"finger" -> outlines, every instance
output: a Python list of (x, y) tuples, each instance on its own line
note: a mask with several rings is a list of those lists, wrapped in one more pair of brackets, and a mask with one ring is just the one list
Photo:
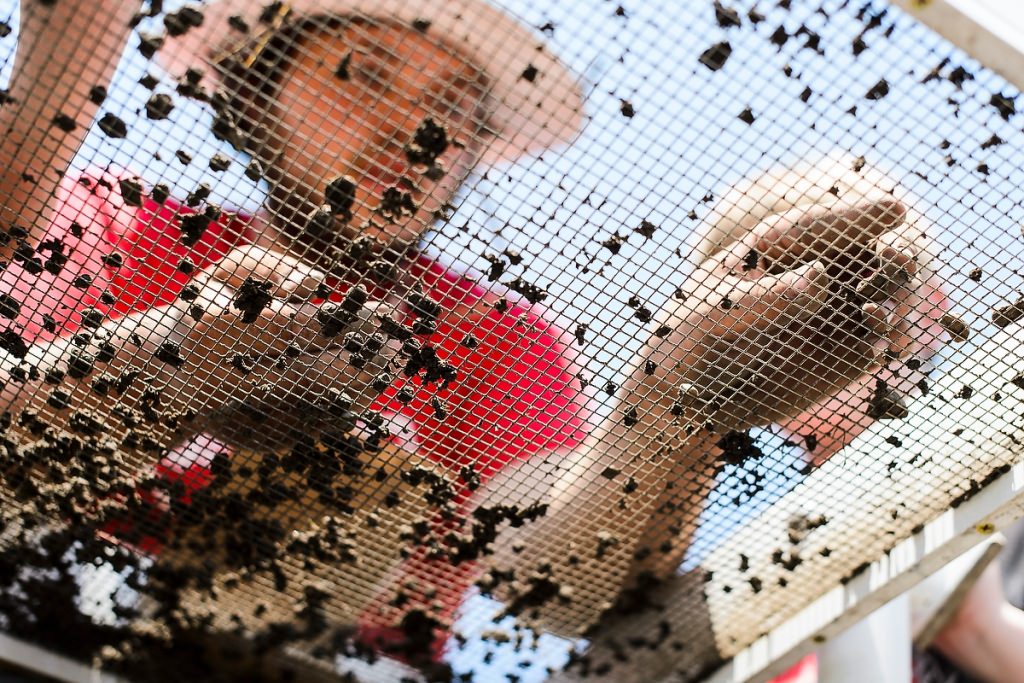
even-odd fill
[(237, 354), (253, 358), (264, 356), (276, 356), (285, 352), (296, 338), (296, 328), (297, 308), (281, 299), (274, 299), (260, 312), (255, 321), (245, 322), (241, 313), (232, 307), (223, 305), (229, 289), (223, 288), (213, 293), (213, 302), (203, 310), (192, 309), (189, 315), (199, 318), (186, 338), (192, 341), (184, 346), (192, 350), (190, 361), (194, 363), (209, 362), (217, 364), (225, 360), (232, 361)]
[(381, 392), (374, 388), (374, 380), (387, 374), (388, 362), (393, 352), (392, 348), (365, 363), (353, 364), (351, 352), (336, 347), (314, 354), (304, 354), (287, 365), (276, 364), (270, 367), (263, 379), (273, 384), (272, 396), (329, 409), (328, 403), (343, 395), (352, 402), (352, 410), (366, 410)]
[(288, 298), (301, 298), (310, 296), (324, 280), (326, 276), (323, 272), (306, 265), (292, 255), (253, 246), (234, 250), (219, 262), (212, 275), (215, 279), (235, 289), (240, 289), (247, 278), (269, 283), (273, 286), (270, 292), (273, 296)]
[(340, 330), (331, 329), (329, 334), (325, 334), (325, 330), (330, 327), (333, 316), (339, 312), (338, 304), (327, 302), (318, 305), (307, 302), (297, 306), (293, 326), (295, 334), (295, 343), (306, 353), (342, 342), (346, 334), (357, 333), (366, 336), (376, 333), (380, 334), (378, 316), (393, 314), (393, 309), (385, 304), (378, 302), (371, 302), (362, 306), (358, 312), (353, 314), (352, 319)]
[(828, 277), (821, 262), (814, 262), (794, 270), (790, 270), (778, 275), (765, 275), (755, 280), (740, 280), (719, 302), (709, 301), (709, 309), (697, 324), (698, 330), (714, 338), (741, 336), (751, 329), (760, 330), (783, 321), (789, 322), (809, 318), (820, 310), (828, 294)]
[(904, 223), (906, 212), (905, 205), (894, 199), (887, 198), (861, 201), (853, 204), (841, 201), (833, 206), (799, 207), (771, 217), (754, 227), (746, 237), (731, 247), (722, 263), (725, 268), (734, 272), (742, 269), (752, 250), (759, 255), (759, 267), (763, 270), (792, 268), (807, 261), (818, 259), (830, 262), (855, 247), (870, 249), (874, 239)]

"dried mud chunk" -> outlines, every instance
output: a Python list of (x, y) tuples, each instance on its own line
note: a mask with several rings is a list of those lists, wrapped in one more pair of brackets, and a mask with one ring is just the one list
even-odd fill
[(727, 41), (723, 41), (713, 45), (702, 53), (699, 59), (700, 63), (707, 67), (712, 71), (717, 71), (721, 69), (729, 58), (732, 52), (731, 44)]
[(164, 44), (164, 35), (150, 34), (140, 32), (139, 35), (140, 42), (138, 48), (143, 57), (150, 60)]
[(142, 203), (143, 187), (138, 177), (133, 178), (123, 178), (119, 180), (119, 187), (123, 202), (128, 206), (137, 207), (141, 207)]
[(903, 419), (909, 415), (909, 410), (904, 397), (901, 393), (893, 389), (883, 380), (876, 379), (874, 391), (869, 402), (867, 414), (870, 418), (878, 420)]
[(192, 28), (202, 26), (204, 19), (204, 15), (199, 9), (191, 5), (186, 5), (177, 11), (168, 13), (164, 17), (164, 24), (169, 35), (174, 36), (180, 36), (185, 34)]
[(535, 82), (538, 75), (539, 75), (539, 71), (537, 67), (531, 63), (524, 69), (519, 78), (531, 83)]
[(995, 93), (991, 95), (989, 104), (994, 107), (1003, 119), (1007, 120), (1016, 113), (1015, 102), (1015, 98), (999, 93)]
[(739, 119), (748, 125), (752, 125), (756, 120), (754, 116), (750, 107), (746, 107), (738, 116)]
[(77, 127), (75, 120), (69, 115), (62, 113), (58, 113), (52, 120), (53, 125), (62, 131), (69, 133), (75, 130)]
[(0, 293), (0, 316), (10, 319), (14, 319), (20, 313), (21, 307), (21, 303), (8, 294)]
[(163, 93), (155, 93), (146, 101), (145, 108), (147, 118), (158, 121), (166, 119), (174, 108), (174, 104), (170, 95)]
[(354, 178), (348, 175), (343, 175), (335, 178), (328, 183), (324, 192), (324, 199), (329, 206), (332, 214), (339, 215), (347, 220), (351, 217), (351, 213), (356, 197), (356, 190), (357, 184)]
[(269, 282), (261, 282), (248, 276), (238, 290), (232, 304), (235, 309), (241, 312), (241, 322), (246, 323), (253, 323), (258, 319), (262, 311), (267, 308), (274, 298), (270, 295), (271, 286)]
[(108, 137), (115, 139), (124, 139), (127, 135), (127, 127), (124, 121), (115, 115), (108, 112), (103, 115), (97, 124), (101, 131)]
[(627, 118), (631, 118), (635, 116), (635, 109), (632, 103), (628, 100), (622, 99), (620, 102), (620, 112), (623, 116)]
[(725, 463), (737, 465), (741, 464), (749, 459), (755, 460), (763, 457), (763, 451), (756, 444), (756, 440), (750, 436), (749, 432), (732, 430), (723, 436), (715, 445), (722, 450), (722, 459)]
[(91, 102), (98, 105), (103, 103), (107, 96), (107, 88), (101, 85), (95, 85), (90, 88), (88, 96)]
[(411, 163), (433, 166), (439, 156), (443, 154), (450, 146), (444, 126), (437, 124), (433, 119), (428, 117), (417, 128), (413, 137), (413, 142), (405, 146), (405, 153)]
[(16, 358), (24, 358), (28, 351), (28, 347), (20, 335), (12, 329), (8, 329), (0, 332), (0, 349), (6, 351)]
[(164, 341), (159, 346), (154, 354), (155, 358), (174, 367), (180, 367), (183, 363), (183, 359), (180, 354), (180, 348), (178, 344), (168, 341)]
[(716, 21), (720, 27), (725, 28), (736, 27), (740, 27), (742, 24), (739, 12), (735, 9), (724, 5), (717, 0), (714, 3), (714, 9)]
[(866, 99), (874, 101), (882, 99), (890, 93), (890, 86), (886, 79), (882, 78), (865, 93)]
[(944, 313), (939, 321), (940, 326), (949, 334), (954, 342), (966, 342), (969, 338), (971, 330), (969, 326), (957, 315), (950, 313)]
[(210, 169), (216, 172), (222, 172), (227, 170), (231, 164), (231, 160), (227, 157), (218, 153), (211, 157), (209, 161), (209, 165)]
[(998, 327), (1003, 328), (1021, 319), (1024, 315), (1024, 296), (1014, 303), (995, 308), (993, 309), (991, 318), (993, 323)]

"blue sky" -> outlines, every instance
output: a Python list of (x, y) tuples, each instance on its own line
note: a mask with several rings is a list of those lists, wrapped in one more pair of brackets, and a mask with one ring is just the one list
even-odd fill
[[(711, 205), (702, 201), (752, 172), (840, 148), (884, 167), (924, 201), (922, 209), (935, 225), (945, 272), (960, 309), (978, 333), (970, 344), (944, 353), (948, 364), (986, 338), (987, 311), (1020, 290), (1024, 188), (1020, 116), (1005, 121), (988, 102), (992, 92), (1015, 92), (1000, 79), (894, 10), (864, 39), (868, 49), (855, 58), (850, 46), (864, 24), (853, 16), (862, 5), (877, 13), (883, 3), (794, 2), (791, 11), (762, 1), (763, 23), (727, 30), (715, 24), (711, 0), (622, 0), (626, 16), (616, 16), (617, 1), (579, 0), (564, 3), (510, 0), (499, 3), (533, 26), (554, 23), (551, 45), (586, 82), (588, 124), (572, 147), (473, 178), (459, 197), (457, 214), (428, 237), (423, 248), (459, 269), (486, 270), (483, 254), (512, 246), (526, 254), (524, 278), (548, 286), (550, 307), (570, 326), (586, 323), (595, 337), (586, 350), (586, 372), (598, 384), (616, 380), (640, 343), (641, 330), (625, 301), (634, 293), (654, 309), (661, 305), (685, 276), (688, 239)], [(93, 132), (75, 163), (78, 168), (111, 164), (132, 168), (148, 182), (168, 182), (182, 196), (202, 181), (210, 182), (223, 203), (253, 209), (262, 201), (262, 188), (242, 176), (243, 159), (223, 175), (210, 172), (205, 163), (215, 152), (238, 158), (231, 149), (195, 132), (209, 129), (209, 114), (202, 106), (179, 99), (171, 121), (155, 123), (135, 114), (150, 93), (137, 83), (142, 74), (162, 75), (131, 47), (126, 53), (104, 108), (130, 121), (128, 138), (117, 143)], [(800, 454), (765, 435), (766, 460), (724, 473), (730, 478), (710, 504), (692, 559), (795, 482)], [(455, 658), (456, 666), (499, 674), (514, 672), (524, 681), (543, 680), (542, 663), (523, 670), (514, 664), (522, 658), (503, 652), (489, 669), (481, 664), (484, 651), (496, 647), (475, 641)], [(582, 273), (580, 266), (595, 260), (596, 269), (609, 258), (597, 244), (614, 233), (629, 232), (644, 219), (661, 226), (650, 241), (632, 239), (602, 272)], [(946, 57), (976, 76), (961, 88), (944, 79), (922, 83), (924, 75)], [(712, 73), (697, 57), (713, 43), (728, 40), (734, 51), (722, 69)], [(744, 475), (764, 474), (765, 490), (734, 505)], [(481, 599), (471, 602), (463, 628), (471, 632), (494, 607)], [(567, 644), (546, 638), (534, 661), (557, 663)], [(802, 25), (821, 36), (822, 55), (805, 47), (806, 35), (794, 35)], [(888, 96), (873, 102), (863, 96), (883, 76), (891, 86)], [(16, 33), (0, 40), (0, 63), (9, 69)], [(779, 49), (768, 38), (781, 25), (792, 37)], [(1007, 144), (981, 150), (981, 143), (997, 133)], [(991, 275), (976, 283), (965, 276), (976, 266)], [(186, 167), (174, 158), (180, 148), (197, 159)], [(623, 99), (633, 103), (635, 116), (626, 119), (619, 110)], [(12, 0), (0, 0), (0, 19), (13, 13)], [(750, 126), (737, 117), (748, 106), (756, 118)], [(988, 176), (977, 171), (980, 162), (989, 165)], [(171, 93), (174, 84), (164, 83), (157, 89)], [(806, 87), (812, 92), (806, 104), (800, 98)], [(750, 1), (733, 3), (745, 12)]]

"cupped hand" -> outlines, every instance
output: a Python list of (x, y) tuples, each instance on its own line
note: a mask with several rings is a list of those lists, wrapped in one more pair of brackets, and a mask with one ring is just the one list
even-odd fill
[[(923, 235), (905, 222), (906, 206), (888, 195), (877, 193), (825, 204), (798, 207), (765, 218), (700, 264), (658, 323), (670, 332), (653, 344), (652, 362), (668, 371), (661, 386), (672, 390), (673, 410), (723, 431), (764, 425), (781, 420), (838, 391), (879, 363), (887, 352), (897, 351), (909, 329), (899, 321), (900, 311), (913, 306), (927, 258)], [(884, 412), (899, 408), (886, 404)]]
[[(173, 307), (162, 312), (163, 341), (156, 342), (155, 365), (160, 368), (165, 400), (203, 417), (203, 428), (214, 435), (237, 441), (238, 433), (250, 429), (253, 421), (262, 424), (258, 441), (298, 428), (316, 431), (329, 417), (364, 410), (380, 392), (374, 387), (395, 352), (395, 344), (376, 331), (378, 306), (352, 290), (341, 303), (314, 304), (327, 276), (291, 256), (254, 246), (235, 249), (193, 281)], [(352, 353), (353, 338), (362, 340), (358, 353)]]

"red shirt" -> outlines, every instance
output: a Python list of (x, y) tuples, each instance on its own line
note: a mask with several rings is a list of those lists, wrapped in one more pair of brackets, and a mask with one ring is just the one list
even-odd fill
[[(482, 483), (507, 466), (539, 453), (568, 449), (580, 444), (586, 412), (566, 334), (532, 308), (511, 299), (503, 312), (494, 305), (500, 298), (469, 278), (421, 256), (408, 263), (408, 271), (421, 282), (424, 292), (441, 306), (436, 332), (422, 341), (435, 347), (438, 358), (454, 366), (457, 376), (446, 388), (432, 387), (430, 391), (413, 391), (413, 399), (405, 404), (395, 398), (405, 385), (419, 386), (421, 378), (398, 377), (372, 407), (405, 418), (412, 427), (411, 445), (458, 475), (462, 466), (472, 464)], [(251, 217), (225, 213), (191, 247), (183, 244), (180, 217), (195, 212), (171, 200), (160, 205), (145, 197), (139, 206), (125, 205), (117, 175), (101, 174), (66, 179), (59, 189), (54, 219), (29, 260), (14, 260), (0, 275), (0, 289), (23, 304), (12, 325), (27, 343), (42, 342), (79, 330), (83, 308), (92, 307), (113, 319), (175, 301), (194, 274), (224, 257), (232, 248), (252, 242)], [(204, 487), (212, 477), (205, 465), (213, 458), (200, 456), (190, 465), (165, 461), (156, 467), (162, 477), (183, 480), (188, 491)], [(446, 582), (446, 614), (452, 614), (472, 573), (465, 563), (451, 573), (435, 577)], [(409, 574), (433, 573), (441, 568), (421, 557), (407, 560)], [(158, 552), (160, 543), (151, 538), (139, 544), (143, 550)], [(179, 264), (186, 260), (194, 264), (193, 274), (182, 272)], [(445, 415), (440, 416), (429, 398), (439, 398)], [(465, 503), (470, 492), (464, 487), (454, 502)], [(380, 625), (381, 614), (367, 619)], [(377, 290), (371, 294), (382, 298), (387, 292)], [(477, 344), (461, 343), (471, 335)], [(206, 448), (221, 448), (214, 440)]]
[[(378, 401), (376, 407), (407, 416), (416, 425), (416, 442), (435, 460), (454, 469), (474, 462), (485, 480), (507, 463), (541, 452), (572, 447), (580, 442), (585, 411), (566, 334), (538, 314), (536, 305), (528, 307), (513, 300), (503, 313), (493, 306), (499, 298), (471, 279), (420, 256), (408, 264), (409, 271), (420, 281), (427, 295), (442, 306), (436, 333), (423, 341), (435, 347), (440, 358), (455, 366), (458, 377), (446, 390), (414, 393), (414, 399), (406, 405), (393, 399), (405, 382), (420, 383), (400, 376)], [(233, 248), (252, 242), (251, 217), (224, 212), (192, 247), (184, 245), (178, 218), (195, 212), (170, 199), (161, 205), (145, 198), (140, 207), (127, 206), (122, 198), (117, 175), (103, 174), (67, 178), (59, 189), (54, 220), (36, 247), (35, 259), (45, 268), (35, 275), (32, 266), (17, 258), (0, 273), (0, 289), (23, 304), (12, 325), (29, 344), (78, 331), (83, 308), (92, 307), (113, 319), (175, 301), (194, 274), (222, 258)], [(447, 415), (441, 420), (425, 393), (442, 400)], [(186, 259), (196, 266), (193, 275), (182, 271), (178, 266)], [(473, 348), (460, 344), (469, 334), (479, 343)]]

